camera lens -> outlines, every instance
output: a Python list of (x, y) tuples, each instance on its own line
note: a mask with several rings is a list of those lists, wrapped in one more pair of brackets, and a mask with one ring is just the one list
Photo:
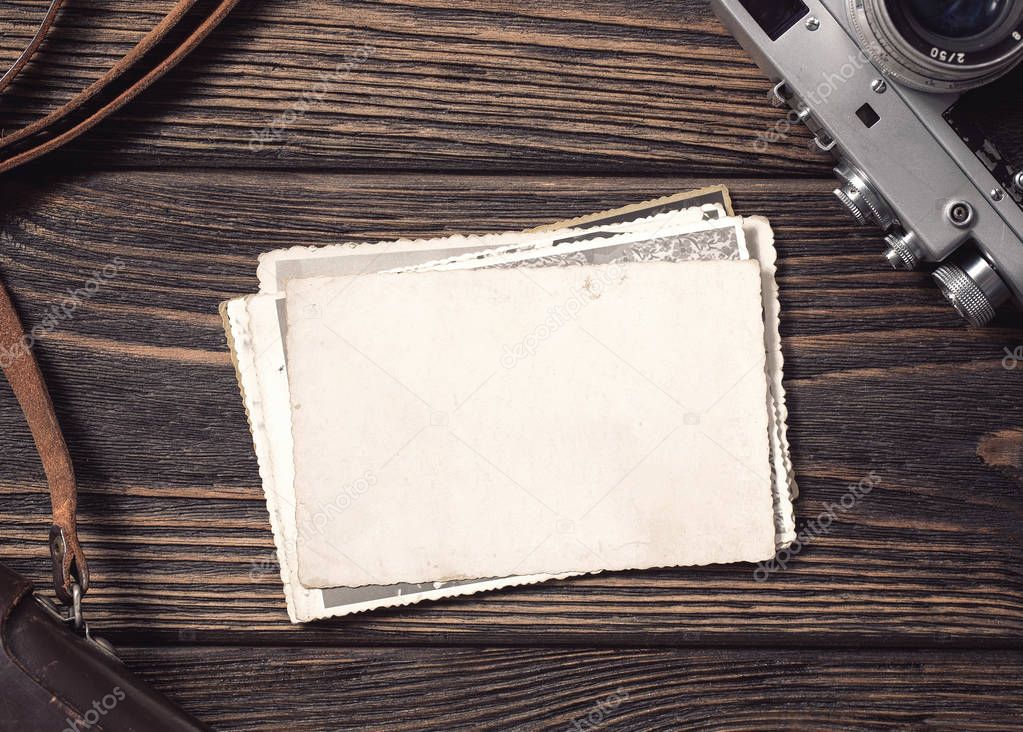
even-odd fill
[(936, 36), (952, 39), (962, 39), (977, 36), (995, 28), (1002, 20), (1010, 3), (1006, 0), (906, 0), (906, 13), (924, 30)]
[(935, 92), (963, 91), (984, 85), (1004, 75), (1023, 60), (1023, 0), (847, 0), (849, 17), (861, 47), (871, 60), (893, 78), (916, 89)]

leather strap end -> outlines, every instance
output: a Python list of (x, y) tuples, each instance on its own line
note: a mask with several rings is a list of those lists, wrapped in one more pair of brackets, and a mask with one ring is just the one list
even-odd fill
[(75, 530), (68, 531), (54, 523), (50, 531), (50, 548), (52, 561), (54, 590), (61, 602), (71, 604), (74, 599), (74, 584), (78, 585), (82, 596), (87, 592), (89, 584), (89, 570)]

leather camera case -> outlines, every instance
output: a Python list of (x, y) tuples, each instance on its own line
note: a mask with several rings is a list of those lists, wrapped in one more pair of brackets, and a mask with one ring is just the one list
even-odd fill
[(56, 617), (44, 602), (34, 596), (31, 583), (20, 575), (0, 565), (0, 706), (0, 729), (5, 731), (51, 730), (55, 732), (192, 732), (209, 729), (149, 687), (96, 641), (78, 634)]

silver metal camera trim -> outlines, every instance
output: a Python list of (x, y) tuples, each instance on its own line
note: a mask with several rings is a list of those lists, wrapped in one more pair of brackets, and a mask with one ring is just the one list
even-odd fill
[[(1009, 194), (995, 200), (991, 193), (1004, 188), (946, 121), (942, 115), (960, 98), (956, 93), (922, 92), (903, 83), (879, 66), (860, 45), (847, 8), (848, 0), (804, 0), (808, 12), (774, 42), (738, 0), (711, 0), (712, 8), (770, 78), (786, 90), (785, 98), (818, 139), (826, 141), (841, 164), (861, 172), (871, 191), (886, 202), (896, 217), (889, 234), (905, 237), (915, 257), (903, 258), (894, 253), (888, 260), (908, 264), (944, 264), (975, 272), (991, 270), (1004, 280), (1004, 287), (986, 290), (1003, 301), (1009, 296), (1023, 307), (1023, 210)], [(966, 228), (955, 226), (944, 213), (951, 202), (966, 202), (973, 210), (974, 218)], [(856, 114), (867, 103), (881, 119), (869, 128)], [(975, 244), (976, 252), (952, 260), (968, 241)], [(810, 31), (804, 23), (809, 16), (819, 19), (817, 30)]]
[[(961, 92), (987, 84), (999, 78), (1015, 66), (1023, 53), (1023, 44), (998, 58), (982, 64), (960, 67), (932, 59), (909, 44), (898, 30), (888, 11), (886, 0), (847, 0), (846, 5), (851, 25), (862, 47), (874, 61), (889, 77), (922, 91)], [(1010, 9), (1011, 27), (1016, 28), (1023, 17), (1023, 5)]]

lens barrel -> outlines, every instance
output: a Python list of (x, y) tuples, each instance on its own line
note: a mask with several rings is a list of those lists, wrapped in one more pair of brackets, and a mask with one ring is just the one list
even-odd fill
[(980, 37), (992, 31), (996, 31), (1005, 20), (1005, 16), (1012, 6), (1010, 0), (906, 0), (902, 5), (906, 18), (923, 32), (937, 39), (946, 41)]
[(850, 19), (860, 44), (867, 56), (887, 74), (913, 88), (934, 92), (958, 92), (985, 85), (1005, 74), (1023, 60), (1023, 0), (847, 0)]

